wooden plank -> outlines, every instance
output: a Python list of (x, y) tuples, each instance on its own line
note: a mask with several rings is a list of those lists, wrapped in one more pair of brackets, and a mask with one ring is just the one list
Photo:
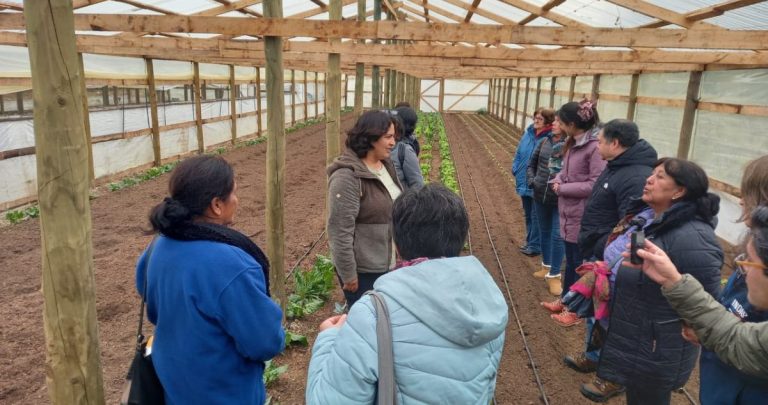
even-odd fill
[(513, 121), (513, 127), (518, 128), (519, 128), (517, 124), (518, 122), (519, 102), (521, 79), (519, 76), (517, 79), (516, 77), (516, 91), (514, 108), (515, 114)]
[(314, 82), (315, 100), (314, 104), (315, 116), (316, 118), (319, 114), (319, 84), (318, 77), (319, 73), (315, 71)]
[(309, 119), (308, 98), (308, 72), (304, 70), (303, 75), (303, 111), (304, 119), (305, 121)]
[(511, 107), (512, 97), (513, 81), (515, 79), (509, 78), (511, 79), (508, 79), (507, 89), (506, 102), (505, 104), (506, 106), (504, 122), (509, 125), (510, 121)]
[(576, 76), (571, 76), (570, 87), (569, 86), (568, 98), (569, 102), (573, 101), (574, 100), (575, 86), (576, 80)]
[(229, 87), (230, 109), (231, 125), (231, 143), (233, 146), (236, 142), (237, 136), (237, 118), (236, 103), (238, 94), (238, 90), (235, 84), (235, 70), (234, 65), (229, 65), (229, 74), (230, 78)]
[[(328, 72), (326, 78), (327, 91), (325, 104), (326, 122), (326, 141), (327, 147), (326, 164), (331, 164), (335, 158), (341, 154), (340, 137), (341, 84), (340, 55), (334, 54), (328, 54)], [(340, 0), (329, 0), (329, 20), (341, 21), (342, 13)]]
[(444, 107), (445, 89), (445, 79), (442, 78), (438, 80), (440, 84), (439, 91), (439, 99), (438, 103), (439, 107), (438, 111), (441, 113), (445, 112), (444, 111)]
[(599, 91), (599, 87), (601, 75), (599, 74), (593, 76), (592, 86), (591, 91), (591, 99), (596, 101), (598, 100), (600, 96)]
[(344, 107), (347, 108), (348, 106), (348, 75), (344, 74), (344, 88), (343, 92), (344, 98)]
[[(285, 108), (282, 40), (281, 36), (265, 36), (266, 79), (267, 95), (267, 134), (266, 212), (267, 244), (267, 256), (271, 261), (270, 282), (271, 296), (281, 306), (284, 315), (286, 305), (284, 257), (285, 246), (284, 209), (285, 185), (285, 137), (284, 122)], [(265, 0), (263, 5), (264, 15), (267, 19), (278, 19), (282, 17), (282, 0)], [(256, 19), (247, 19), (252, 21)]]
[(554, 100), (555, 96), (556, 86), (557, 77), (553, 76), (551, 79), (550, 92), (549, 104), (549, 108), (554, 108)]
[[(603, 46), (626, 47), (676, 48), (768, 50), (768, 41), (764, 41), (765, 31), (749, 30), (732, 31), (717, 29), (678, 30), (661, 30), (642, 28), (600, 28), (583, 26), (573, 27), (542, 27), (431, 23), (388, 21), (369, 22), (280, 19), (254, 19), (214, 17), (160, 15), (79, 14), (74, 17), (77, 30), (148, 32), (207, 33), (213, 32), (226, 35), (293, 36), (338, 39), (393, 39), (419, 41), (476, 42), (490, 43), (545, 44), (568, 46)], [(18, 13), (0, 13), (0, 30), (24, 29), (24, 18)]]
[(523, 112), (521, 126), (522, 130), (525, 130), (526, 126), (528, 106), (528, 101), (530, 90), (530, 78), (525, 78), (525, 90), (523, 106)]
[(28, 23), (29, 53), (33, 86), (35, 143), (37, 147), (37, 190), (39, 199), (42, 264), (43, 317), (46, 357), (46, 384), (51, 404), (105, 404), (100, 355), (92, 253), (91, 216), (89, 198), (89, 177), (87, 143), (83, 126), (82, 93), (83, 86), (76, 48), (71, 0), (51, 0), (44, 2), (26, 2), (23, 15)]
[(741, 105), (725, 103), (706, 102), (700, 101), (698, 105), (699, 110), (723, 113), (744, 115), (751, 116), (768, 117), (768, 106), (750, 105)]
[[(87, 146), (88, 159), (89, 181), (89, 186), (93, 186), (95, 177), (93, 154), (92, 138), (90, 124), (90, 117), (88, 99), (87, 89), (84, 78), (85, 77), (83, 59), (82, 54), (78, 53), (78, 63), (81, 88), (82, 99), (83, 119), (83, 125)], [(0, 98), (0, 104), (3, 102)]]
[[(260, 137), (262, 133), (262, 107), (261, 84), (261, 67), (257, 66), (256, 69), (256, 84), (255, 95), (256, 99), (257, 125), (257, 133)], [(317, 94), (315, 94), (315, 111), (317, 116)], [(317, 81), (315, 75), (315, 89), (317, 86)], [(317, 91), (314, 92), (317, 93)]]
[(628, 120), (634, 120), (635, 116), (637, 101), (637, 96), (639, 81), (639, 74), (633, 74), (631, 81), (629, 98), (628, 102), (627, 117)]
[(697, 106), (698, 102), (702, 73), (694, 71), (690, 73), (690, 77), (686, 97), (677, 152), (677, 158), (688, 159), (689, 155)]
[(149, 84), (149, 90), (148, 88), (150, 103), (152, 137), (153, 153), (155, 166), (161, 165), (161, 155), (159, 133), (159, 124), (157, 102), (157, 93), (155, 83), (152, 59), (145, 59), (147, 74), (147, 80)]
[(493, 115), (493, 100), (494, 90), (495, 80), (497, 79), (492, 78), (487, 82), (489, 82), (488, 87), (487, 110), (488, 114)]
[(197, 152), (200, 154), (204, 153), (205, 149), (204, 135), (202, 123), (201, 90), (199, 69), (199, 65), (196, 61), (193, 65), (194, 76), (193, 81), (195, 112), (195, 122), (197, 141)]
[(539, 108), (540, 106), (541, 86), (542, 77), (540, 75), (537, 79), (536, 91), (535, 102), (534, 104), (535, 108)]
[(295, 125), (296, 121), (295, 106), (296, 102), (295, 97), (295, 70), (291, 69), (290, 72), (291, 77), (290, 79), (291, 87), (290, 98), (291, 122), (291, 126)]

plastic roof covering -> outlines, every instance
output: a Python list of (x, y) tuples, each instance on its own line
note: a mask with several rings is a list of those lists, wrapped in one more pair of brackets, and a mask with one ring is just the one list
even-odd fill
[[(635, 27), (656, 21), (656, 19), (604, 0), (567, 0), (550, 10), (590, 26), (601, 27)], [(720, 16), (713, 17), (703, 21), (733, 30), (768, 30), (768, 3), (764, 2), (728, 11)], [(210, 0), (132, 0), (136, 3), (146, 4), (175, 13), (189, 15), (222, 5), (221, 2)], [(159, 13), (116, 1), (105, 1), (77, 9), (75, 13), (153, 14)], [(725, 0), (645, 0), (646, 2), (683, 14), (721, 3)], [(529, 16), (528, 12), (496, 0), (484, 0), (480, 3), (479, 8), (509, 20), (518, 21)], [(317, 9), (318, 5), (308, 0), (283, 0), (283, 15), (287, 17), (305, 11)], [(467, 11), (443, 0), (428, 0), (428, 4), (448, 11), (458, 16), (466, 16)], [(357, 4), (351, 4), (344, 7), (342, 13), (345, 18), (354, 18), (357, 11)], [(537, 18), (526, 25), (535, 26), (556, 26), (559, 25), (543, 18)], [(441, 22), (456, 22), (434, 11), (429, 11), (430, 20)], [(474, 13), (472, 23), (489, 24), (500, 23)], [(221, 15), (228, 17), (253, 17), (242, 12), (232, 11)], [(415, 9), (423, 10), (420, 0), (407, 0), (406, 4)], [(243, 9), (263, 14), (263, 4), (256, 4)], [(541, 7), (549, 0), (524, 0), (529, 4)], [(423, 20), (423, 17), (401, 9), (412, 20)], [(5, 0), (5, 3), (22, 6), (24, 0)], [(314, 19), (328, 19), (328, 13), (322, 13), (309, 18)], [(372, 11), (373, 1), (367, 0), (367, 11)], [(464, 0), (468, 6), (472, 3)]]

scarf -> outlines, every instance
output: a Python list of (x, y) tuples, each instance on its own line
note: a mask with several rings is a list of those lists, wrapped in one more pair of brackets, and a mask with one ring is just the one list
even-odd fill
[(535, 131), (535, 136), (536, 138), (540, 138), (543, 135), (551, 131), (552, 127), (552, 125), (551, 124), (543, 127), (537, 131)]
[(187, 222), (171, 228), (165, 231), (164, 235), (170, 238), (183, 241), (190, 241), (205, 240), (227, 244), (241, 249), (250, 255), (261, 267), (264, 275), (266, 292), (267, 296), (270, 296), (269, 274), (269, 260), (259, 247), (249, 238), (245, 235), (235, 230), (225, 226), (206, 222)]
[(579, 280), (570, 287), (570, 291), (578, 293), (588, 299), (591, 298), (594, 306), (594, 315), (597, 320), (608, 319), (609, 315), (610, 285), (609, 277), (611, 272), (606, 263), (602, 261), (584, 263), (575, 271), (582, 276)]
[(424, 257), (420, 257), (410, 260), (408, 260), (398, 261), (395, 266), (391, 271), (393, 271), (401, 268), (406, 267), (414, 266), (423, 262), (430, 260), (430, 258)]

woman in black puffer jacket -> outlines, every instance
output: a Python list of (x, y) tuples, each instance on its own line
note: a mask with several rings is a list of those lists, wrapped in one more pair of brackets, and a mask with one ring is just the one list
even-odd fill
[[(627, 404), (669, 404), (672, 390), (684, 386), (694, 368), (700, 349), (682, 338), (680, 318), (662, 295), (659, 285), (637, 270), (621, 266), (615, 274), (609, 329), (598, 367), (597, 378), (627, 386)], [(652, 212), (643, 211), (638, 216), (648, 215), (650, 223), (644, 226), (646, 238), (664, 250), (681, 273), (692, 274), (712, 296), (718, 295), (720, 284), (720, 270), (723, 263), (723, 253), (714, 232), (720, 197), (708, 192), (708, 179), (703, 169), (694, 163), (679, 159), (665, 158), (658, 161), (644, 188), (642, 198)], [(601, 384), (582, 385), (582, 393), (586, 396)]]

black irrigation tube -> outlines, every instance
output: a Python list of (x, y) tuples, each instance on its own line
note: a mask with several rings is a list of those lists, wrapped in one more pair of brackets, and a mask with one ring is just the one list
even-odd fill
[(325, 235), (326, 230), (323, 230), (316, 240), (312, 244), (306, 252), (301, 256), (297, 262), (287, 274), (285, 277), (286, 282), (294, 272), (299, 266), (303, 260), (304, 260), (320, 241)]
[[(526, 338), (525, 333), (516, 308), (502, 263), (501, 262), (490, 231), (484, 209), (481, 202), (470, 172), (465, 163), (464, 164), (467, 173), (468, 179), (474, 190), (476, 200), (480, 209), (486, 231), (498, 266), (503, 279), (509, 302), (516, 320), (526, 353), (529, 359), (533, 373), (541, 395), (541, 400), (545, 405), (549, 405), (548, 399), (539, 375), (536, 364)], [(462, 158), (466, 163), (466, 157), (462, 148), (461, 151)], [(453, 156), (453, 151), (449, 141), (449, 146)]]

